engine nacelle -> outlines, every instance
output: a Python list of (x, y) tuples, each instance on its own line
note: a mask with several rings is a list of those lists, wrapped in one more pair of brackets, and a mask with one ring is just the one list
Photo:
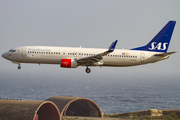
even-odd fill
[(66, 68), (77, 68), (77, 61), (76, 60), (68, 59), (61, 59), (60, 62), (60, 66)]

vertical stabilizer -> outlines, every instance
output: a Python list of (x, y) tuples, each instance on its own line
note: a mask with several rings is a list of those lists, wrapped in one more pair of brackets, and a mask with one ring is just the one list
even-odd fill
[(132, 49), (130, 50), (140, 50), (145, 51), (160, 52), (164, 52), (166, 53), (168, 49), (170, 42), (171, 38), (176, 22), (177, 21), (169, 21), (162, 29), (148, 44), (144, 46)]

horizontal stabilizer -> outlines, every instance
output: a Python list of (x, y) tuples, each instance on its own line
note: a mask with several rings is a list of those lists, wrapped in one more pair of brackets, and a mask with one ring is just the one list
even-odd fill
[(156, 56), (161, 56), (162, 57), (167, 56), (171, 54), (172, 54), (177, 52), (168, 52), (168, 53), (156, 54), (153, 55)]

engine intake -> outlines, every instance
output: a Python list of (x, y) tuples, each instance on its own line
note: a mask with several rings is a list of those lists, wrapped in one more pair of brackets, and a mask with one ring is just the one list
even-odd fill
[(60, 62), (60, 66), (66, 68), (77, 68), (77, 61), (76, 60), (68, 59), (61, 59)]

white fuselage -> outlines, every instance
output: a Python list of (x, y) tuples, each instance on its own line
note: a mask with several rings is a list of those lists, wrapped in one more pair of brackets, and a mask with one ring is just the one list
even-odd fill
[[(68, 47), (58, 47), (38, 46), (22, 46), (24, 47), (20, 47), (13, 49), (16, 52), (8, 52), (4, 54), (3, 54), (5, 58), (11, 61), (18, 63), (29, 63), (48, 64), (60, 64), (60, 60), (63, 59), (76, 59), (84, 57), (86, 57), (101, 53), (107, 50), (107, 49), (86, 48)], [(96, 66), (109, 66), (118, 67), (131, 66), (144, 64), (158, 62), (156, 61), (162, 60), (167, 58), (169, 57), (165, 57), (155, 56), (153, 55), (157, 53), (156, 52), (142, 51), (135, 50), (131, 50), (115, 49), (113, 52), (107, 55), (103, 56), (102, 62), (103, 64)]]
[(174, 53), (176, 52), (167, 52), (171, 38), (176, 22), (177, 21), (169, 21), (160, 31), (149, 43), (144, 46), (139, 47), (129, 50), (119, 49), (115, 49), (118, 40), (116, 40), (112, 43), (108, 49), (87, 48), (67, 47), (59, 47), (37, 46), (24, 46), (9, 50), (9, 51), (3, 54), (2, 53), (2, 57), (11, 61), (18, 64), (18, 69), (21, 69), (20, 63), (28, 63), (49, 64), (60, 64), (61, 67), (68, 68), (76, 68), (79, 66), (86, 66), (86, 73), (90, 73), (92, 71), (87, 67), (92, 66), (108, 66), (119, 67), (132, 66), (145, 64), (149, 63), (153, 63), (162, 60), (166, 59), (170, 56), (169, 55)]

